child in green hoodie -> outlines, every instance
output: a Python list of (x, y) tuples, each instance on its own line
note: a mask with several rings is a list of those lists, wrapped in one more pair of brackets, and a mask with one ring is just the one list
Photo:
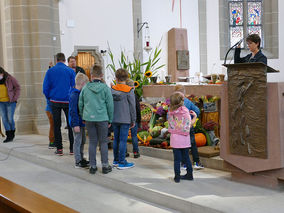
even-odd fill
[(89, 148), (90, 174), (95, 174), (97, 170), (96, 159), (96, 152), (98, 141), (100, 144), (100, 148), (102, 163), (102, 172), (106, 174), (112, 171), (112, 167), (109, 165), (108, 158), (108, 128), (113, 119), (113, 112), (114, 108), (113, 103), (113, 98), (109, 87), (101, 80), (103, 76), (102, 67), (95, 64), (91, 72), (91, 81), (82, 89), (79, 100), (79, 110), (82, 117), (86, 122), (86, 127), (88, 132), (89, 138)]

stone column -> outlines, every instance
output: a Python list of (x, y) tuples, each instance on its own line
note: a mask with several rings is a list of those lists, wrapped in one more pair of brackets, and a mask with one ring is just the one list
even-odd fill
[(21, 86), (21, 94), (17, 106), (15, 114), (16, 126), (17, 131), (21, 133), (37, 133), (39, 125), (48, 123), (45, 113), (45, 99), (42, 93), (42, 84), (49, 61), (53, 61), (54, 55), (60, 51), (59, 16), (58, 0), (3, 0), (1, 6), (2, 23), (5, 25), (2, 35), (6, 47), (3, 53), (7, 60), (4, 68), (17, 79)]
[(200, 70), (205, 76), (208, 72), (207, 71), (207, 21), (206, 4), (206, 0), (200, 0), (198, 1), (199, 23), (199, 39), (200, 57)]
[(137, 25), (137, 21), (139, 21), (139, 23), (143, 22), (142, 19), (142, 9), (141, 0), (132, 0), (132, 4), (133, 20), (133, 27), (134, 45), (134, 55), (135, 57), (140, 59), (141, 63), (143, 60), (143, 50), (142, 44), (143, 42), (142, 35), (141, 31), (139, 36), (138, 38)]

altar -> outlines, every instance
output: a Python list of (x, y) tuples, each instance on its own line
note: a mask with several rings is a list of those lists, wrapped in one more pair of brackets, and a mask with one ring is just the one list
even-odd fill
[[(220, 98), (219, 102), (220, 108), (218, 109), (220, 118), (220, 156), (225, 160), (224, 164), (227, 170), (231, 171), (233, 180), (261, 186), (271, 187), (275, 188), (283, 184), (284, 178), (284, 106), (284, 83), (266, 83), (266, 104), (267, 119), (264, 125), (266, 134), (266, 138), (263, 138), (265, 146), (263, 151), (264, 155), (256, 155), (248, 151), (247, 155), (234, 153), (230, 147), (230, 135), (231, 135), (229, 122), (230, 116), (229, 111), (228, 82), (224, 82), (224, 84), (218, 85), (184, 85), (186, 96), (195, 95), (202, 96), (206, 95), (219, 96)], [(174, 91), (175, 85), (148, 85), (143, 87), (143, 97), (147, 100), (158, 98), (168, 98)], [(251, 132), (251, 141), (255, 134)]]

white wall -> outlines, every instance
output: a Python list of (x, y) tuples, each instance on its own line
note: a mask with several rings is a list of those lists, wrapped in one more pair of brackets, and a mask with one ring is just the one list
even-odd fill
[[(180, 9), (179, 1), (175, 1), (175, 7), (172, 13), (172, 0), (142, 0), (142, 22), (147, 21), (149, 24), (151, 40), (151, 45), (154, 49), (159, 43), (162, 37), (163, 38), (161, 46), (162, 52), (161, 64), (167, 64), (168, 56), (167, 51), (168, 47), (167, 40), (167, 33), (172, 27), (179, 28), (180, 26), (180, 18), (179, 7)], [(182, 27), (187, 29), (188, 37), (188, 47), (190, 55), (190, 75), (194, 75), (194, 73), (200, 71), (199, 54), (199, 36), (198, 13), (198, 0), (183, 0), (182, 3)], [(167, 75), (167, 65), (159, 74), (162, 79)], [(144, 59), (148, 56), (145, 52), (144, 54)]]
[[(98, 46), (100, 50), (106, 50), (108, 47), (107, 42), (109, 42), (112, 51), (116, 57), (119, 57), (121, 49), (125, 50), (127, 52), (133, 52), (133, 32), (132, 9), (132, 0), (77, 0), (59, 0), (59, 14), (61, 34), (61, 49), (64, 54), (65, 52), (66, 57), (70, 56), (74, 50), (74, 46)], [(67, 27), (67, 20), (73, 20), (75, 25), (73, 28)], [(104, 56), (106, 66), (110, 62), (107, 56)]]
[[(208, 64), (208, 73), (211, 74), (211, 72), (218, 73), (225, 72), (224, 68), (222, 68), (223, 60), (220, 60), (220, 52), (219, 48), (220, 44), (219, 39), (219, 0), (207, 0), (207, 34), (208, 32), (207, 41), (207, 50), (208, 58), (207, 56)], [(274, 73), (267, 74), (269, 82), (284, 82), (284, 27), (283, 22), (281, 26), (281, 20), (284, 21), (284, 13), (279, 12), (284, 10), (284, 1), (278, 0), (279, 22), (279, 59), (268, 59), (268, 65), (277, 70), (281, 72), (276, 74)]]

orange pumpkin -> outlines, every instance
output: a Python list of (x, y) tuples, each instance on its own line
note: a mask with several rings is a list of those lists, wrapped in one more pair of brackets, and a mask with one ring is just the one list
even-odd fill
[(197, 147), (205, 146), (206, 144), (206, 138), (204, 134), (202, 133), (196, 133), (195, 135), (195, 139)]

